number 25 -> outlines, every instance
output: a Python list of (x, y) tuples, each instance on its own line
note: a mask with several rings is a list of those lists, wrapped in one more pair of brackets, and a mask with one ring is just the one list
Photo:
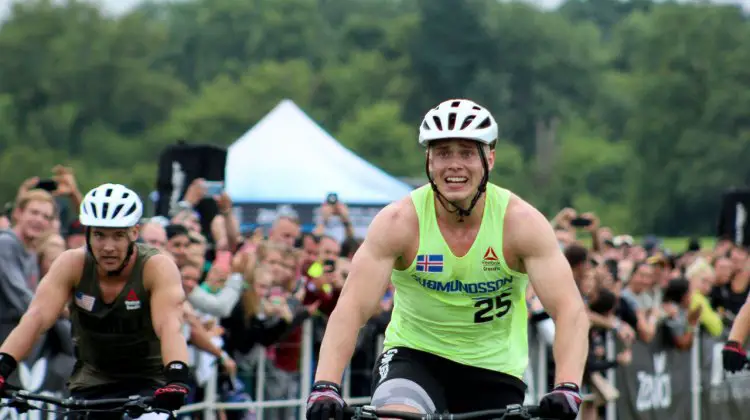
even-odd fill
[[(474, 307), (479, 309), (474, 316), (474, 323), (482, 323), (491, 321), (495, 318), (500, 318), (507, 314), (511, 308), (511, 301), (505, 298), (511, 297), (511, 293), (502, 293), (502, 294), (493, 298), (488, 298), (480, 300), (475, 303)], [(494, 315), (489, 314), (494, 308), (496, 311)]]

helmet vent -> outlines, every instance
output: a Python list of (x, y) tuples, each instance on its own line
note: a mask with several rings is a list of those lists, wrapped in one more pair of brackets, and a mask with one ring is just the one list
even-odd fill
[(480, 128), (487, 128), (491, 126), (491, 121), (489, 117), (488, 117), (477, 127)]
[(438, 117), (437, 116), (433, 116), (433, 120), (438, 130), (442, 130), (442, 123)]
[(453, 113), (453, 112), (448, 115), (448, 130), (454, 130), (456, 122), (456, 113)]
[[(110, 188), (108, 188), (105, 193), (105, 197), (111, 197), (113, 190)], [(106, 215), (106, 210), (105, 213)]]
[(469, 115), (464, 121), (461, 127), (462, 130), (467, 128), (471, 123), (474, 120), (475, 116), (473, 115)]
[(112, 213), (112, 218), (115, 218), (124, 207), (124, 205), (122, 204), (120, 204), (116, 206), (113, 215)]
[(103, 203), (102, 208), (102, 218), (107, 218), (109, 207), (109, 203)]
[(94, 218), (98, 218), (98, 213), (96, 207), (93, 203), (89, 203), (89, 206), (92, 214)]
[(130, 195), (130, 193), (128, 192), (124, 192), (122, 196), (123, 199), (125, 199), (129, 197)]
[(124, 215), (125, 217), (129, 216), (135, 212), (136, 212), (137, 208), (137, 206), (134, 202), (133, 204), (130, 208)]
[(459, 101), (455, 101), (451, 103), (451, 107), (456, 108), (460, 106), (461, 102)]

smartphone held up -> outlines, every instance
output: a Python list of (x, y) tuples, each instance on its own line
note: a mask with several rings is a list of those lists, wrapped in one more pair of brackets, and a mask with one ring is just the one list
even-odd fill
[(576, 227), (587, 227), (591, 225), (592, 224), (592, 220), (588, 218), (582, 217), (576, 217), (570, 221), (571, 226)]
[(41, 189), (47, 191), (51, 193), (57, 190), (58, 186), (58, 184), (55, 180), (51, 179), (40, 179), (34, 187), (36, 189)]
[(205, 197), (212, 197), (220, 195), (224, 192), (224, 181), (205, 181), (204, 183), (206, 190)]

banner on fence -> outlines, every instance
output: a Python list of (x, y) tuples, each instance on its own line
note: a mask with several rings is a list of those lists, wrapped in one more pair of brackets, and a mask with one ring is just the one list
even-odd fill
[[(56, 337), (51, 329), (42, 341), (38, 343), (27, 358), (19, 363), (17, 370), (9, 379), (9, 383), (28, 391), (56, 397), (62, 397), (66, 395), (65, 384), (75, 364), (75, 360), (72, 356), (61, 351), (59, 341), (66, 337)], [(0, 411), (0, 420), (10, 419), (14, 420), (18, 418), (14, 409), (3, 407)], [(49, 416), (38, 411), (30, 411), (28, 419), (55, 418), (51, 415)], [(47, 409), (57, 409), (57, 407), (48, 406)]]
[(722, 353), (723, 341), (717, 340), (704, 333), (701, 343), (701, 364), (700, 368), (701, 376), (701, 411), (703, 419), (723, 419), (750, 420), (750, 371), (732, 374), (725, 373), (723, 369)]
[(685, 420), (690, 418), (691, 406), (691, 357), (689, 351), (681, 351), (663, 345), (657, 336), (651, 343), (636, 342), (632, 346), (632, 362), (630, 366), (618, 368), (616, 385), (621, 394), (617, 402), (617, 420)]

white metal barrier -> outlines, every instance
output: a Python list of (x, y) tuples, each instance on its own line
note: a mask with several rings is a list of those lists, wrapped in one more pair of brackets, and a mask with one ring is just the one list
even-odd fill
[[(223, 403), (218, 401), (218, 396), (216, 380), (216, 373), (210, 378), (206, 387), (203, 401), (183, 407), (178, 413), (183, 414), (202, 411), (204, 420), (216, 420), (216, 410), (255, 410), (256, 420), (263, 420), (263, 408), (299, 407), (298, 419), (305, 419), (306, 398), (310, 391), (314, 373), (313, 368), (316, 361), (313, 360), (313, 328), (312, 321), (308, 319), (303, 324), (303, 337), (301, 346), (300, 393), (299, 398), (284, 400), (266, 401), (264, 393), (266, 382), (266, 376), (267, 360), (265, 352), (261, 353), (256, 369), (256, 382), (254, 402), (232, 403)], [(533, 389), (537, 400), (545, 394), (547, 387), (547, 346), (543, 343), (537, 341), (538, 351), (537, 360), (530, 362), (533, 368), (535, 385)], [(350, 404), (364, 404), (369, 402), (370, 397), (351, 397), (351, 369), (347, 367), (342, 383), (342, 393), (346, 401)], [(378, 336), (375, 345), (375, 354), (380, 354), (383, 346), (383, 336)]]

